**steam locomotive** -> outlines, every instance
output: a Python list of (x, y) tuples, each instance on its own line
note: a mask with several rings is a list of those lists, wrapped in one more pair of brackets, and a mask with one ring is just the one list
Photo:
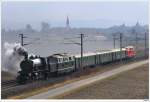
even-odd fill
[[(56, 54), (46, 57), (44, 57), (30, 56), (29, 58), (27, 53), (24, 54), (25, 57), (23, 61), (20, 64), (21, 71), (18, 72), (17, 80), (19, 84), (25, 84), (28, 80), (32, 80), (47, 79), (50, 77), (62, 74), (63, 73), (68, 73), (76, 71), (81, 69), (81, 58), (80, 54), (78, 55), (70, 55), (66, 53)], [(105, 51), (99, 51), (95, 53), (84, 53), (83, 55), (82, 61), (82, 66), (85, 70), (88, 67), (92, 67), (98, 65), (106, 64), (112, 62), (117, 61), (121, 59), (129, 59), (134, 58), (135, 54), (136, 54), (133, 46), (128, 46), (124, 48), (121, 49), (123, 50), (118, 49), (114, 49)]]

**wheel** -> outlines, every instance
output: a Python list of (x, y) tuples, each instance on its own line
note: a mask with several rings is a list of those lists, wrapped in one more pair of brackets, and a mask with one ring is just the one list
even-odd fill
[(25, 84), (27, 80), (27, 76), (23, 74), (19, 73), (19, 75), (17, 77), (17, 83), (20, 84)]
[(27, 79), (25, 77), (21, 76), (17, 76), (17, 83), (20, 84), (26, 84)]

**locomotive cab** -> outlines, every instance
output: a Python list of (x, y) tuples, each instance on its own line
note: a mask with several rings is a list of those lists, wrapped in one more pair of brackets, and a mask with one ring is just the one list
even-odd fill
[(136, 54), (135, 50), (133, 46), (130, 46), (126, 47), (126, 49), (127, 57), (131, 58), (135, 56)]

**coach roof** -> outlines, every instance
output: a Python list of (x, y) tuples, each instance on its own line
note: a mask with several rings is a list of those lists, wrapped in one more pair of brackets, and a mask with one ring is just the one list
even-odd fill
[(59, 54), (54, 54), (48, 57), (62, 58), (65, 58), (72, 57), (70, 54), (66, 53), (57, 53)]
[[(120, 51), (120, 48), (116, 49), (109, 50), (105, 51), (107, 50), (103, 51), (99, 51), (94, 53), (92, 52), (88, 53), (84, 53), (83, 56), (83, 57), (96, 55), (99, 54), (103, 54), (107, 53), (116, 52)], [(78, 54), (74, 56), (77, 57), (77, 58), (82, 56), (80, 55), (82, 54)], [(122, 51), (125, 51), (125, 48), (122, 48)]]

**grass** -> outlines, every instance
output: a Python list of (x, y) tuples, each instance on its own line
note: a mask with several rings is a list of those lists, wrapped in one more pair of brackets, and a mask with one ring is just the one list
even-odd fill
[(96, 82), (87, 86), (83, 87), (65, 94), (55, 97), (57, 99), (115, 99), (113, 98), (118, 99), (127, 99), (125, 98), (131, 99), (129, 98), (137, 99), (141, 99), (147, 97), (148, 97), (148, 92), (147, 88), (149, 88), (148, 86), (148, 82), (146, 81), (148, 77), (148, 64), (146, 64), (141, 66), (136, 68), (137, 69), (132, 69), (125, 72), (122, 72), (120, 73)]

